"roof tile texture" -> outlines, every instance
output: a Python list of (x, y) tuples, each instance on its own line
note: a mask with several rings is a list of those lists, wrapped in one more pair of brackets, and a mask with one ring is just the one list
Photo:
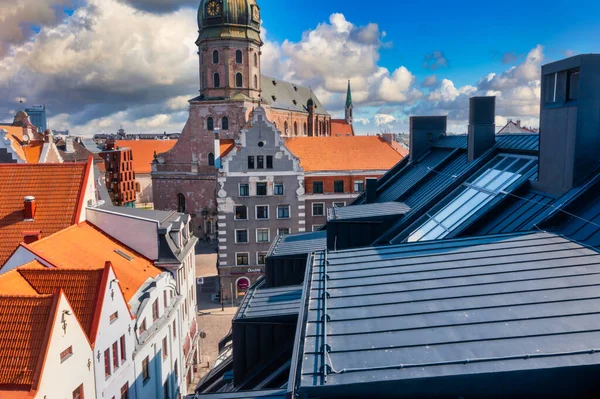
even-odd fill
[(384, 140), (378, 136), (354, 136), (352, 137), (307, 137), (289, 138), (285, 140), (286, 147), (301, 160), (300, 164), (306, 172), (326, 171), (387, 170), (404, 158)]
[[(76, 216), (79, 198), (85, 179), (86, 164), (42, 164), (38, 165), (20, 164), (5, 164), (0, 166), (0, 238), (0, 268), (23, 240), (23, 231), (41, 231), (43, 237), (53, 234), (73, 224)], [(36, 200), (36, 211), (34, 221), (24, 221), (24, 200), (25, 196), (34, 196)]]
[(159, 154), (167, 152), (173, 148), (177, 141), (178, 140), (117, 140), (116, 145), (121, 148), (130, 148), (132, 152), (133, 169), (136, 174), (150, 174), (152, 170), (151, 165), (154, 159), (154, 153)]
[(331, 136), (354, 136), (352, 125), (348, 124), (346, 120), (341, 119), (331, 119)]

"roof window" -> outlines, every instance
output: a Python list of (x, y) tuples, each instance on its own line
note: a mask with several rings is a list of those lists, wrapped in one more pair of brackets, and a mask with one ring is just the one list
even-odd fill
[(132, 261), (134, 258), (130, 256), (121, 250), (119, 249), (115, 249), (115, 251), (113, 251), (122, 257), (128, 260), (128, 261)]

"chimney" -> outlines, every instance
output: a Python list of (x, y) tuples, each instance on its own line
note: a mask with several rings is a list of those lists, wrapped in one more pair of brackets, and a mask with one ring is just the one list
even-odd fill
[(519, 128), (521, 128), (521, 120), (517, 120), (516, 122), (516, 126)]
[(572, 188), (582, 183), (589, 174), (595, 172), (600, 166), (600, 93), (600, 54), (589, 54), (575, 56), (542, 66), (540, 117), (539, 179), (536, 188), (557, 196), (564, 194)]
[(68, 153), (73, 153), (75, 152), (74, 147), (73, 138), (71, 137), (66, 137), (65, 140), (65, 152)]
[(41, 231), (24, 231), (23, 234), (23, 242), (26, 244), (30, 244), (40, 240), (41, 238)]
[(382, 139), (386, 141), (387, 143), (391, 145), (395, 142), (394, 138), (394, 134), (392, 133), (385, 133), (381, 134)]
[(27, 221), (33, 221), (35, 216), (36, 210), (36, 202), (35, 197), (31, 196), (28, 196), (24, 198), (24, 219)]
[(445, 135), (447, 126), (447, 116), (414, 116), (410, 118), (410, 153), (409, 158), (410, 162), (415, 162), (430, 149), (437, 139), (442, 136)]
[(45, 143), (53, 143), (54, 141), (54, 137), (52, 132), (50, 129), (46, 129), (44, 133), (44, 139)]
[(366, 181), (366, 203), (369, 204), (375, 203), (377, 198), (377, 193), (378, 179), (374, 178), (367, 178)]
[(495, 97), (474, 97), (470, 98), (468, 137), (468, 160), (472, 161), (478, 158), (494, 146), (495, 142)]

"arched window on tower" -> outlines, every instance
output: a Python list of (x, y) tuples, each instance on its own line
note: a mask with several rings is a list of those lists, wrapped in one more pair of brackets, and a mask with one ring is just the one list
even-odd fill
[(211, 166), (215, 166), (215, 157), (213, 153), (209, 153), (208, 156), (208, 165)]
[(213, 80), (213, 84), (214, 88), (219, 88), (220, 86), (220, 77), (219, 73), (214, 73)]
[(236, 52), (236, 63), (238, 64), (242, 64), (243, 62), (243, 56), (242, 51), (238, 49)]
[(254, 66), (257, 67), (258, 67), (258, 57), (256, 53), (254, 53)]
[(208, 117), (207, 120), (207, 130), (212, 131), (214, 130), (214, 119), (212, 117)]
[(213, 64), (218, 64), (219, 62), (219, 52), (218, 50), (214, 50), (213, 53)]
[(298, 134), (298, 126), (297, 122), (294, 122), (294, 135), (297, 136)]
[(288, 133), (288, 123), (286, 120), (284, 123), (284, 135), (286, 135), (287, 137)]
[(303, 126), (303, 135), (306, 136), (307, 134), (307, 123), (305, 122)]
[(181, 193), (179, 193), (177, 197), (178, 201), (178, 212), (182, 213), (186, 212), (186, 201), (185, 196)]
[(222, 130), (229, 130), (229, 121), (227, 116), (224, 116), (222, 119), (221, 124)]
[(242, 74), (238, 72), (236, 75), (236, 86), (237, 88), (241, 88), (243, 85), (243, 78)]
[(258, 89), (258, 80), (257, 75), (254, 75), (254, 88), (257, 89)]

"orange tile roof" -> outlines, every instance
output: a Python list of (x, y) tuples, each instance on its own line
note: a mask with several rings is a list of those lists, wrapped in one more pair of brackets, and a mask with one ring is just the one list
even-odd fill
[[(84, 222), (61, 231), (49, 237), (28, 245), (22, 244), (27, 248), (59, 269), (87, 269), (94, 270), (103, 269), (107, 261), (111, 262), (126, 301), (129, 302), (138, 290), (148, 278), (156, 278), (162, 271), (154, 266), (151, 261), (107, 235), (88, 222)], [(117, 250), (133, 259), (130, 260), (120, 255)]]
[(38, 292), (34, 290), (32, 286), (23, 278), (19, 272), (15, 269), (5, 273), (0, 274), (0, 295), (38, 295)]
[(327, 171), (353, 171), (388, 170), (404, 158), (384, 140), (378, 136), (352, 136), (350, 137), (301, 137), (285, 139), (285, 145), (293, 154), (300, 158), (300, 164), (306, 172)]
[(104, 269), (90, 270), (51, 269), (44, 267), (21, 267), (17, 269), (24, 280), (39, 294), (53, 294), (62, 289), (64, 292), (84, 331), (92, 344), (95, 340), (96, 332), (93, 327), (95, 317), (101, 316), (96, 313), (99, 294), (104, 272)]
[(178, 140), (117, 140), (115, 144), (119, 147), (124, 148), (130, 148), (132, 151), (132, 158), (134, 173), (147, 174), (151, 173), (151, 164), (154, 159), (154, 152), (158, 154), (170, 151), (174, 146)]
[(44, 142), (40, 141), (33, 141), (28, 145), (22, 147), (25, 154), (27, 163), (31, 164), (35, 164), (39, 163), (39, 161), (43, 148)]
[(221, 139), (220, 142), (220, 158), (224, 157), (235, 148), (235, 140), (231, 139)]
[(3, 386), (20, 386), (20, 390), (31, 389), (39, 377), (38, 365), (43, 361), (50, 332), (49, 325), (53, 322), (56, 311), (56, 304), (60, 296), (56, 295), (32, 296), (0, 296), (0, 349), (0, 389), (7, 389)]
[(352, 125), (348, 124), (345, 119), (331, 119), (331, 136), (354, 136), (354, 133)]
[[(41, 231), (43, 237), (53, 234), (73, 224), (76, 219), (80, 198), (84, 190), (87, 164), (77, 163), (71, 164), (41, 164), (37, 165), (21, 164), (0, 164), (0, 267), (5, 263), (23, 239), (23, 231)], [(37, 211), (33, 222), (24, 222), (24, 200), (25, 196), (35, 196)]]
[(44, 141), (40, 139), (40, 136), (32, 132), (29, 145), (24, 143), (25, 128), (18, 126), (13, 126), (1, 125), (0, 130), (4, 130), (8, 133), (4, 136), (11, 141), (11, 146), (17, 155), (26, 162), (32, 164), (38, 164), (43, 149)]

